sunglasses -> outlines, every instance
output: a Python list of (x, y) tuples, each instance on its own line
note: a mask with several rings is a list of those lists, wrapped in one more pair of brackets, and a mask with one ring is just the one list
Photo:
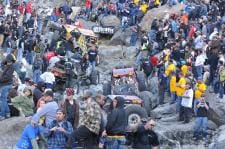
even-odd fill
[(150, 126), (155, 127), (155, 125), (154, 124), (150, 124)]

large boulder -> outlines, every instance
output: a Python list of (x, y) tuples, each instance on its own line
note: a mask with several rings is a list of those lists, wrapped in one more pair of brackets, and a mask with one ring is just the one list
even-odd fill
[(0, 122), (0, 133), (1, 131), (0, 140), (0, 149), (12, 149), (13, 145), (15, 145), (15, 144), (18, 140), (26, 124), (29, 123), (29, 119), (22, 117), (12, 117), (14, 118), (7, 119)]
[(121, 23), (120, 24), (120, 20), (117, 16), (113, 15), (109, 15), (107, 16), (101, 15), (100, 17), (99, 15), (99, 20), (102, 26), (105, 27), (110, 27), (108, 26), (113, 27), (119, 27)]
[(121, 29), (116, 32), (111, 39), (108, 44), (111, 45), (124, 45), (128, 46), (131, 44), (129, 43), (132, 32), (130, 28), (127, 28), (129, 29), (123, 30)]
[(217, 131), (217, 135), (213, 138), (213, 142), (209, 145), (209, 149), (221, 149), (225, 148), (225, 125), (224, 125), (220, 127), (219, 128)]
[(160, 6), (159, 8), (155, 8), (148, 11), (143, 18), (140, 24), (141, 30), (148, 31), (149, 31), (150, 27), (150, 26), (152, 22), (155, 18), (159, 19), (163, 19), (163, 18), (168, 16), (168, 14), (177, 13), (181, 13), (179, 12), (183, 9), (183, 5), (182, 4), (178, 4), (172, 7), (167, 6), (169, 5)]

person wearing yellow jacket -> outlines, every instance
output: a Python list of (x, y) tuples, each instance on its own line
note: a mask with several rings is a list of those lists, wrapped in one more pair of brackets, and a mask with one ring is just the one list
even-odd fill
[(181, 73), (179, 74), (180, 76), (180, 78), (177, 84), (176, 85), (176, 96), (177, 94), (176, 103), (176, 111), (179, 113), (181, 105), (182, 97), (185, 92), (186, 88), (186, 80), (185, 76)]
[(200, 79), (199, 79), (195, 85), (195, 89), (194, 96), (195, 97), (194, 104), (194, 113), (197, 114), (197, 103), (201, 102), (202, 97), (203, 98), (207, 88), (206, 84)]
[(188, 72), (188, 66), (184, 64), (184, 65), (181, 66), (181, 72), (182, 72), (184, 76), (186, 76)]
[(169, 83), (170, 87), (171, 99), (171, 104), (175, 103), (176, 99), (176, 82), (177, 78), (176, 80), (176, 74), (174, 70), (172, 73), (171, 71), (170, 81), (170, 85)]

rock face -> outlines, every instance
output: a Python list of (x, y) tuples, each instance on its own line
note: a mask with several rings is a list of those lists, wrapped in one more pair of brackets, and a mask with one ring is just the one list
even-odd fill
[(109, 27), (107, 26), (114, 27), (119, 27), (120, 25), (120, 20), (117, 16), (113, 15), (110, 15), (106, 16), (100, 15), (99, 18), (100, 24), (104, 27)]
[(18, 141), (18, 139), (22, 132), (26, 124), (29, 123), (29, 120), (24, 118), (25, 117), (12, 117), (14, 118), (7, 119), (3, 121), (0, 121), (0, 133), (1, 131), (0, 140), (0, 149), (12, 149), (13, 145)]
[(130, 43), (130, 39), (132, 32), (130, 28), (127, 29), (123, 31), (122, 29), (121, 29), (116, 32), (113, 36), (109, 42), (109, 45), (124, 45), (128, 46), (130, 45), (129, 41)]
[(149, 31), (150, 27), (150, 25), (154, 19), (155, 18), (160, 19), (164, 19), (162, 18), (167, 17), (168, 14), (177, 13), (181, 13), (179, 12), (183, 9), (183, 5), (181, 4), (177, 4), (176, 6), (170, 7), (166, 5), (162, 6), (161, 6), (158, 8), (156, 8), (149, 10), (143, 18), (140, 24), (141, 29), (145, 31)]
[[(176, 105), (174, 104), (171, 105), (167, 103), (154, 109), (151, 113), (151, 117), (155, 118), (157, 122), (157, 124), (155, 130), (158, 134), (161, 148), (172, 149), (188, 149), (192, 148), (205, 149), (205, 145), (201, 142), (197, 144), (195, 142), (192, 138), (193, 138), (193, 134), (194, 126), (195, 122), (193, 117), (190, 122), (186, 124), (182, 124), (184, 123), (182, 122), (177, 121), (178, 115), (177, 113), (176, 115)], [(218, 128), (216, 124), (211, 121), (209, 121), (208, 126), (208, 134), (209, 138), (213, 138), (212, 137), (216, 132), (214, 131)], [(208, 144), (214, 141), (215, 140), (209, 139), (208, 140)]]

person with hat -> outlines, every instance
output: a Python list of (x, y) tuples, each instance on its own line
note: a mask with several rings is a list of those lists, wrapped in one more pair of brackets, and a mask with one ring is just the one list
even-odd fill
[(15, 60), (12, 55), (8, 55), (5, 60), (4, 59), (2, 65), (3, 71), (0, 75), (0, 103), (1, 101), (0, 108), (0, 120), (2, 120), (6, 118), (10, 117), (10, 112), (7, 101), (7, 97), (9, 92), (12, 87), (13, 81), (13, 74), (15, 69), (14, 69), (13, 65), (15, 62)]
[(77, 128), (79, 121), (79, 105), (75, 99), (74, 101), (74, 89), (72, 88), (67, 88), (66, 91), (66, 99), (61, 101), (59, 105), (60, 108), (62, 108), (65, 114), (65, 118), (73, 125), (73, 128)]
[(45, 126), (49, 126), (52, 121), (55, 120), (56, 110), (58, 109), (58, 105), (53, 99), (53, 92), (51, 90), (47, 90), (44, 94), (44, 99), (46, 103), (41, 110), (36, 113), (32, 118), (32, 121), (31, 122), (35, 124), (39, 124), (38, 123), (40, 119), (40, 118), (44, 116), (46, 118), (45, 121)]
[(57, 109), (56, 114), (56, 119), (51, 122), (48, 128), (48, 132), (46, 133), (47, 139), (47, 148), (50, 149), (65, 149), (67, 146), (67, 142), (70, 138), (72, 133), (73, 133), (73, 128), (71, 123), (65, 119), (65, 114), (63, 109)]
[(81, 114), (80, 119), (79, 127), (77, 129), (74, 133), (75, 135), (75, 137), (78, 143), (77, 142), (77, 147), (83, 147), (87, 149), (96, 149), (98, 144), (98, 141), (97, 141), (100, 130), (101, 120), (101, 110), (99, 104), (94, 101), (92, 95), (93, 95), (91, 91), (86, 91), (84, 94), (83, 98), (84, 100), (84, 108)]

